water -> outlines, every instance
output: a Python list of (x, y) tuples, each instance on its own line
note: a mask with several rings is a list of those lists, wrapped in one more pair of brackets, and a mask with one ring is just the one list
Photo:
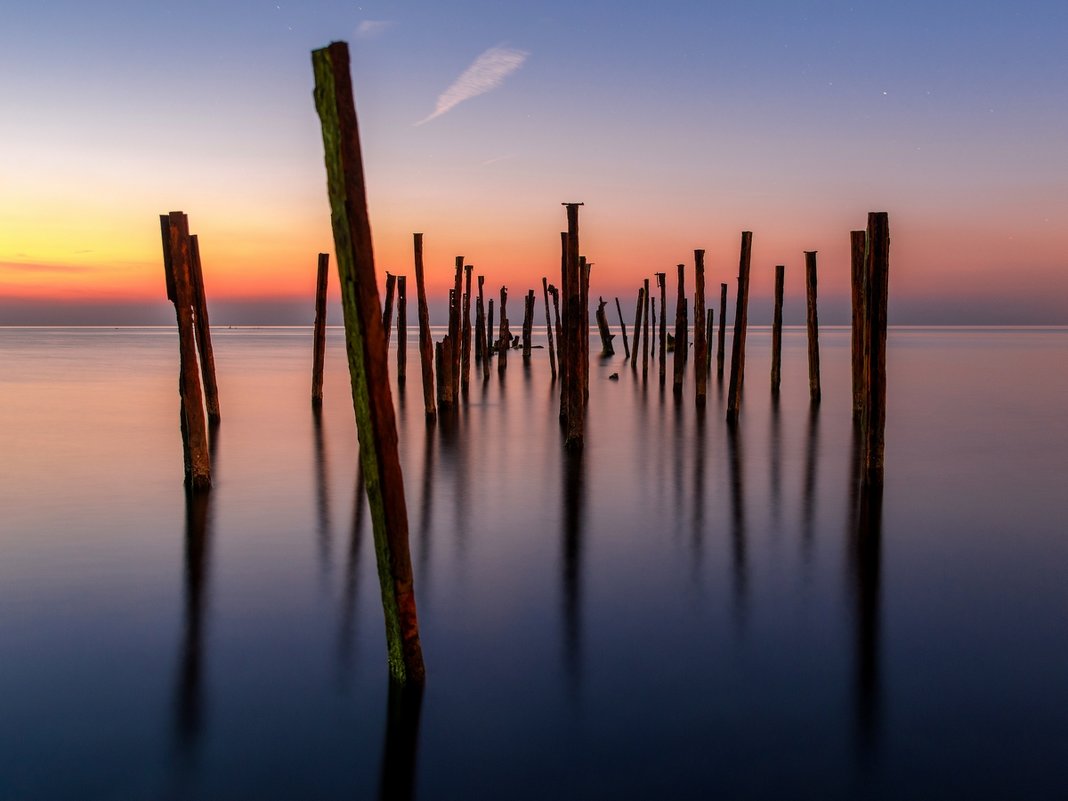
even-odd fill
[(309, 409), (311, 332), (304, 329), (218, 329), (214, 335), (223, 419), (215, 441), (215, 487), (205, 505), (186, 506), (178, 424), (177, 343), (171, 330), (0, 329), (0, 799), (467, 798), (1054, 798), (1068, 789), (1068, 413), (1068, 329), (893, 329), (889, 338), (886, 480), (883, 499), (858, 534), (852, 471), (848, 332), (822, 331), (823, 404), (809, 412), (804, 330), (787, 330), (779, 408), (767, 392), (770, 334), (759, 327), (749, 332), (746, 390), (737, 437), (723, 425), (725, 388), (712, 380), (707, 414), (695, 414), (690, 383), (681, 406), (659, 388), (654, 365), (645, 387), (621, 359), (593, 360), (586, 449), (581, 458), (565, 458), (545, 350), (536, 350), (529, 371), (513, 350), (505, 380), (474, 378), (466, 406), (427, 432), (413, 330), (406, 392), (395, 393), (428, 685), (420, 706), (388, 705), (383, 629), (368, 514), (357, 489), (355, 436), (341, 332), (330, 330), (323, 419), (318, 427)]

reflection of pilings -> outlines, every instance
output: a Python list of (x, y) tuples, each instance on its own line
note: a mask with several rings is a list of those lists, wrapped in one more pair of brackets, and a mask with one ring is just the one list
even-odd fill
[(806, 562), (811, 556), (814, 537), (815, 502), (816, 490), (816, 467), (818, 460), (819, 404), (813, 402), (810, 406), (806, 444), (806, 458), (803, 497), (802, 541)]
[(180, 751), (186, 752), (194, 746), (202, 730), (202, 690), (201, 686), (203, 630), (206, 607), (207, 584), (210, 552), (210, 494), (186, 492), (186, 519), (184, 553), (184, 624), (175, 701), (175, 740)]
[(771, 400), (770, 471), (771, 511), (772, 521), (777, 529), (781, 523), (781, 485), (781, 419), (778, 393), (773, 393)]
[(734, 584), (736, 621), (740, 626), (744, 626), (747, 610), (748, 576), (746, 545), (746, 528), (744, 502), (744, 462), (739, 430), (737, 424), (727, 425), (731, 491), (731, 510), (733, 558), (732, 563)]
[(313, 407), (314, 432), (317, 534), (321, 579), (325, 582), (329, 577), (331, 571), (332, 549), (329, 507), (329, 494), (324, 436), (320, 407)]
[(563, 530), (564, 534), (562, 560), (565, 663), (567, 672), (576, 684), (580, 677), (581, 645), (581, 621), (582, 539), (583, 509), (585, 497), (583, 454), (581, 450), (564, 452), (564, 513)]
[(703, 557), (704, 511), (705, 489), (705, 410), (703, 406), (696, 409), (696, 438), (694, 450), (694, 458), (695, 462), (693, 495), (694, 499), (693, 522), (693, 565), (695, 576), (697, 576)]
[(423, 689), (419, 686), (404, 686), (391, 681), (388, 694), (387, 717), (379, 786), (379, 798), (391, 801), (405, 801), (414, 797), (414, 790)]
[[(432, 515), (432, 507), (434, 488), (434, 447), (435, 431), (428, 429), (425, 434), (425, 439), (419, 534), (419, 563), (420, 581), (424, 588), (428, 588), (429, 574), (430, 531)], [(427, 597), (431, 594), (424, 590)], [(489, 359), (488, 355), (483, 358)]]
[(882, 513), (883, 487), (880, 482), (864, 483), (860, 487), (855, 531), (849, 552), (851, 577), (854, 589), (855, 613), (855, 683), (857, 742), (863, 751), (870, 751), (876, 744), (879, 725), (879, 633)]
[(353, 646), (355, 639), (354, 625), (356, 616), (357, 585), (366, 495), (362, 465), (358, 458), (349, 548), (346, 560), (338, 645), (338, 661), (341, 674), (346, 674), (352, 663)]

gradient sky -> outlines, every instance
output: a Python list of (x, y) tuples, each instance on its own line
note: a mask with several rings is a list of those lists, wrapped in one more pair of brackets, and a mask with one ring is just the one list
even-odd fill
[[(0, 323), (173, 322), (164, 295), (157, 214), (182, 209), (200, 238), (213, 323), (310, 323), (316, 252), (332, 250), (320, 133), (313, 103), (310, 50), (342, 38), (350, 43), (378, 270), (411, 273), (411, 232), (425, 233), (429, 290), (440, 310), (456, 254), (464, 254), (494, 290), (506, 282), (515, 297), (558, 272), (562, 201), (582, 201), (582, 250), (594, 263), (591, 294), (631, 299), (642, 277), (691, 261), (694, 247), (706, 248), (709, 282), (735, 281), (740, 230), (754, 231), (751, 320), (767, 322), (774, 264), (787, 264), (787, 323), (803, 320), (803, 250), (819, 250), (821, 322), (846, 322), (849, 229), (864, 227), (868, 210), (889, 211), (891, 226), (891, 323), (1068, 323), (1068, 3), (1057, 2), (660, 2), (364, 2), (15, 2), (4, 7), (0, 46)], [(449, 86), (494, 47), (488, 59), (506, 72), (495, 88), (450, 106)]]

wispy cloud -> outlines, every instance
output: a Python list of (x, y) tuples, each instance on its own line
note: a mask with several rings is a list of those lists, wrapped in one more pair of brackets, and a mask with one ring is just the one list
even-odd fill
[(58, 273), (67, 274), (84, 273), (92, 271), (97, 268), (86, 266), (76, 265), (33, 263), (0, 262), (0, 272), (17, 273)]
[(517, 154), (509, 154), (507, 155), (501, 155), (486, 160), (482, 162), (482, 167), (517, 158)]
[(421, 125), (446, 113), (461, 102), (490, 91), (500, 86), (506, 77), (520, 68), (530, 53), (515, 49), (500, 47), (494, 47), (484, 52), (439, 96), (434, 112), (415, 124)]
[(362, 20), (355, 31), (358, 38), (367, 39), (375, 37), (383, 33), (389, 28), (393, 26), (394, 22), (390, 20)]

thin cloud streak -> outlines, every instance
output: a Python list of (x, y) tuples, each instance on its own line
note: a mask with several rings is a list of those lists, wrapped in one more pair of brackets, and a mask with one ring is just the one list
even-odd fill
[(392, 20), (362, 20), (355, 31), (358, 38), (365, 39), (373, 38), (383, 33), (394, 24)]
[(493, 47), (481, 54), (438, 99), (434, 112), (416, 124), (421, 125), (444, 114), (462, 102), (490, 91), (500, 86), (506, 77), (520, 68), (528, 56), (527, 52), (515, 49), (500, 47)]

